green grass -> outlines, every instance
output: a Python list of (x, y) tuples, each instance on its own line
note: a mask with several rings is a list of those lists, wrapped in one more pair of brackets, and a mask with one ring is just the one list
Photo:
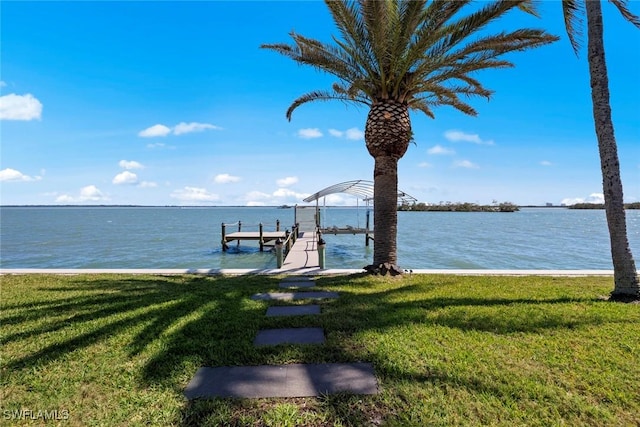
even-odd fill
[[(1, 306), (0, 425), (30, 422), (44, 423), (42, 410), (66, 419), (47, 421), (47, 425), (185, 425), (310, 426), (423, 425), (640, 426), (640, 305), (607, 302), (602, 298), (612, 290), (611, 278), (406, 276), (401, 278), (355, 276), (318, 278), (319, 288), (340, 292), (340, 299), (322, 302), (322, 315), (284, 318), (265, 318), (268, 302), (250, 300), (253, 293), (278, 290), (278, 277), (118, 276), (109, 275), (51, 276), (1, 276)], [(181, 392), (200, 366), (214, 366), (357, 361), (373, 362), (381, 391), (375, 396), (342, 395), (292, 399), (218, 399), (187, 402)], [(323, 326), (328, 341), (322, 346), (285, 346), (253, 348), (252, 342), (259, 328)], [(10, 419), (18, 413), (28, 420)]]

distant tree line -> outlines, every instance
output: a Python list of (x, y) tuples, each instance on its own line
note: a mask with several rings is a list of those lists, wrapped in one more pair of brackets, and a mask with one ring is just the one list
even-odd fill
[(411, 204), (404, 203), (398, 207), (398, 211), (441, 212), (512, 212), (519, 211), (519, 207), (511, 202), (507, 202), (499, 203), (495, 202), (491, 205), (481, 205), (474, 203), (456, 203), (448, 202), (435, 205), (427, 204), (422, 202), (416, 203)]
[[(578, 203), (573, 205), (568, 206), (569, 209), (602, 209), (606, 208), (604, 204), (590, 203)], [(640, 209), (640, 202), (635, 202), (633, 203), (624, 204), (625, 209)]]

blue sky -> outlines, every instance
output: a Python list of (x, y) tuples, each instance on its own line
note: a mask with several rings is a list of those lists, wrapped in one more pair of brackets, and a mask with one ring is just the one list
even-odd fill
[[(364, 147), (363, 132), (367, 109), (336, 103), (309, 103), (296, 110), (290, 123), (284, 116), (292, 100), (311, 90), (328, 88), (335, 79), (259, 47), (262, 43), (290, 42), (289, 31), (326, 41), (336, 31), (323, 2), (26, 2), (2, 1), (1, 7), (0, 132), (0, 204), (268, 205), (296, 204), (308, 195), (341, 181), (372, 178), (373, 160)], [(559, 1), (540, 3), (541, 20), (516, 13), (491, 27), (500, 30), (524, 26), (544, 28), (563, 38), (553, 45), (508, 56), (516, 67), (480, 72), (476, 77), (495, 92), (491, 100), (471, 100), (479, 115), (471, 118), (447, 107), (435, 110), (436, 120), (417, 113), (411, 115), (415, 141), (399, 164), (399, 188), (426, 203), (510, 201), (521, 205), (601, 200), (601, 173), (592, 116), (586, 51), (576, 58), (565, 36)], [(612, 5), (604, 1), (605, 35), (613, 113), (626, 202), (640, 201), (640, 32), (620, 17)], [(327, 200), (328, 204), (356, 204), (348, 195)], [(631, 2), (632, 11), (639, 15), (640, 7)]]

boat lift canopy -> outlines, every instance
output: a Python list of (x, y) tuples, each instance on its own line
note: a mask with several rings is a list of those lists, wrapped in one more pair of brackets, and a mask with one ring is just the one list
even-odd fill
[[(317, 201), (321, 198), (331, 194), (340, 193), (350, 194), (358, 197), (367, 202), (372, 202), (374, 193), (374, 184), (372, 181), (362, 180), (354, 180), (333, 185), (322, 190), (304, 199), (304, 202), (310, 202)], [(412, 204), (418, 201), (417, 199), (400, 190), (398, 192), (398, 204)]]

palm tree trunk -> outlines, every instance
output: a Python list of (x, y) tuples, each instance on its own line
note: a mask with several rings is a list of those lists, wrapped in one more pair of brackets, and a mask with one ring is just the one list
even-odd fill
[(619, 162), (611, 112), (607, 70), (606, 66), (603, 37), (603, 24), (600, 0), (585, 0), (588, 31), (588, 56), (591, 84), (594, 121), (598, 142), (603, 180), (603, 189), (607, 222), (609, 230), (612, 258), (614, 269), (614, 290), (610, 296), (614, 299), (640, 298), (640, 287), (634, 260), (630, 249), (627, 235), (623, 196), (623, 189), (621, 180)]
[(378, 267), (382, 264), (388, 264), (386, 268), (391, 269), (395, 268), (397, 263), (397, 200), (398, 196), (397, 171), (397, 166), (398, 160), (391, 156), (379, 156), (375, 158), (374, 173), (374, 246), (373, 265)]
[(365, 129), (365, 140), (368, 151), (375, 161), (374, 168), (374, 250), (373, 263), (370, 267), (371, 271), (384, 274), (398, 274), (402, 272), (397, 265), (397, 240), (398, 161), (406, 153), (412, 136), (412, 132), (408, 108), (406, 104), (387, 99), (373, 104), (367, 118)]

